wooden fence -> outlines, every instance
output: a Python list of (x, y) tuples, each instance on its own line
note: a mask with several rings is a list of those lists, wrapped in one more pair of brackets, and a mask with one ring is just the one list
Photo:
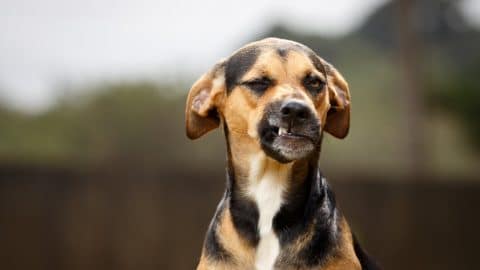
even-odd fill
[[(106, 270), (193, 269), (199, 256), (204, 233), (218, 201), (222, 195), (224, 177), (221, 171), (211, 173), (187, 171), (163, 173), (90, 173), (63, 169), (17, 168), (0, 168), (0, 269), (36, 269), (55, 270), (99, 269)], [(478, 257), (480, 238), (480, 184), (459, 179), (454, 181), (436, 181), (428, 179), (415, 184), (377, 178), (357, 173), (356, 176), (330, 181), (336, 193), (340, 206), (366, 249), (376, 257), (386, 269), (479, 269)]]

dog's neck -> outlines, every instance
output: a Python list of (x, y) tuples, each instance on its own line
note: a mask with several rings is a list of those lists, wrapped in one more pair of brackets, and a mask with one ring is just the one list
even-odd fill
[[(271, 253), (281, 254), (280, 248), (287, 245), (298, 236), (303, 234), (308, 229), (306, 224), (313, 224), (314, 215), (318, 217), (319, 211), (323, 211), (325, 219), (319, 226), (325, 227), (315, 229), (325, 231), (326, 240), (330, 238), (330, 234), (336, 230), (331, 228), (335, 226), (335, 201), (325, 181), (320, 174), (318, 167), (320, 149), (305, 159), (283, 164), (267, 156), (260, 148), (244, 140), (252, 140), (241, 136), (229, 136), (228, 128), (225, 128), (227, 147), (227, 172), (228, 176), (226, 197), (228, 201), (233, 223), (239, 232), (251, 245), (257, 249), (257, 257), (265, 256), (264, 265), (257, 265), (257, 269), (268, 269), (267, 264), (274, 263), (268, 259), (276, 257)], [(267, 247), (268, 243), (279, 243), (277, 245)], [(329, 241), (322, 241), (326, 248), (329, 244)], [(273, 236), (276, 241), (269, 241)], [(271, 254), (263, 254), (264, 251)]]

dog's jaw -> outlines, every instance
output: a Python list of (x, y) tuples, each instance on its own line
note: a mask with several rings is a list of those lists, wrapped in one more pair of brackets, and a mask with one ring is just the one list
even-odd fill
[(293, 120), (286, 121), (282, 118), (280, 110), (281, 105), (287, 101), (281, 102), (273, 102), (264, 108), (263, 116), (259, 122), (257, 128), (261, 147), (265, 154), (279, 162), (284, 163), (288, 163), (296, 160), (305, 159), (319, 148), (319, 144), (321, 140), (321, 126), (320, 121), (314, 113), (309, 113), (311, 117), (304, 119), (292, 121)]

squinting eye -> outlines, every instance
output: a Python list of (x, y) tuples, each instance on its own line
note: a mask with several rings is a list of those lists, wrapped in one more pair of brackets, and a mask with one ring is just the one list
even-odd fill
[(263, 77), (261, 78), (260, 78), (249, 81), (242, 83), (245, 85), (253, 91), (258, 94), (262, 94), (264, 92), (271, 86), (272, 82), (269, 78)]
[(310, 91), (313, 95), (315, 95), (322, 91), (326, 83), (319, 78), (315, 76), (309, 75), (307, 75), (304, 79), (303, 81), (304, 87)]

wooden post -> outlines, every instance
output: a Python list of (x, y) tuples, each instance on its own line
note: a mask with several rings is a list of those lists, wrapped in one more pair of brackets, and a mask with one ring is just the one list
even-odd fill
[(424, 129), (424, 87), (422, 71), (423, 61), (422, 57), (420, 36), (416, 28), (414, 14), (415, 4), (416, 0), (396, 0), (395, 2), (398, 45), (398, 53), (401, 72), (400, 90), (405, 122), (403, 126), (407, 153), (409, 180), (419, 180), (424, 178), (426, 170), (426, 159)]

